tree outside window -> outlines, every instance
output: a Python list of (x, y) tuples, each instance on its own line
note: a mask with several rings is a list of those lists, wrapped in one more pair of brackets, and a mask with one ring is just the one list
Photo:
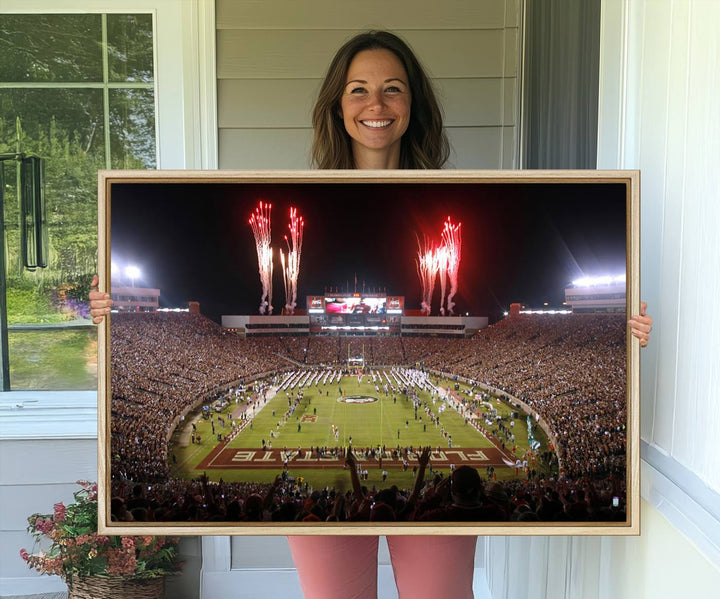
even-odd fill
[[(156, 164), (155, 96), (152, 14), (127, 14), (0, 15), (0, 151), (3, 174), (3, 248), (5, 252), (8, 350), (12, 389), (95, 389), (97, 384), (96, 359), (96, 331), (88, 317), (87, 297), (92, 276), (97, 270), (97, 169), (155, 168)], [(48, 248), (47, 268), (25, 269), (21, 253), (21, 228), (15, 156), (23, 155), (43, 157)]]

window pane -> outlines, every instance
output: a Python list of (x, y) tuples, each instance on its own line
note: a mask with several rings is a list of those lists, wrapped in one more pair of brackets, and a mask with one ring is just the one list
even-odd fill
[[(110, 107), (106, 109), (102, 62), (102, 15), (0, 15), (0, 82), (52, 82), (54, 86), (43, 89), (0, 88), (0, 153), (22, 152), (45, 159), (44, 182), (49, 251), (48, 267), (31, 271), (23, 267), (21, 250), (20, 207), (16, 181), (16, 160), (2, 162), (4, 178), (2, 210), (4, 215), (9, 339), (10, 381), (12, 389), (79, 389), (96, 387), (96, 328), (90, 324), (87, 303), (90, 280), (97, 271), (97, 170), (108, 167), (106, 156), (109, 148), (113, 168), (153, 168), (156, 163), (154, 96), (153, 89), (108, 89)], [(152, 15), (107, 15), (111, 77), (136, 85), (148, 82), (152, 88), (153, 72)], [(97, 89), (60, 87), (66, 82), (95, 84)], [(109, 117), (111, 132), (104, 125)]]
[[(86, 301), (91, 276), (97, 269), (97, 170), (104, 167), (103, 112), (102, 90), (55, 89), (31, 90), (4, 90), (0, 104), (0, 152), (14, 151), (19, 137), (21, 151), (45, 158), (45, 194), (50, 255), (48, 268), (29, 271), (23, 267), (20, 249), (19, 206), (17, 194), (15, 161), (5, 161), (4, 211), (7, 270), (7, 299), (10, 349), (10, 380), (13, 389), (68, 389), (95, 388), (96, 375), (90, 361), (95, 351), (95, 330), (66, 330), (69, 325), (88, 324)], [(39, 326), (46, 328), (42, 331), (31, 330)], [(19, 135), (16, 125), (18, 118), (20, 125)]]
[(152, 15), (148, 14), (134, 15), (113, 15), (107, 15), (109, 76), (109, 80), (115, 82), (153, 82), (153, 44)]
[[(47, 291), (48, 285), (63, 281), (65, 285), (73, 285), (78, 277), (96, 268), (97, 170), (104, 167), (103, 116), (102, 91), (72, 89), (18, 90), (5, 90), (0, 103), (0, 152), (16, 151), (18, 137), (17, 122), (21, 130), (19, 134), (20, 150), (28, 154), (35, 154), (45, 159), (45, 195), (50, 248), (50, 267), (32, 273), (24, 270), (20, 258), (20, 233), (18, 225), (18, 203), (15, 182), (15, 161), (5, 162), (6, 182), (4, 207), (7, 256), (7, 277), (20, 280), (33, 279)], [(8, 319), (12, 320), (14, 315), (10, 311)]]
[(46, 330), (9, 330), (9, 347), (11, 358), (11, 378), (12, 388), (16, 390), (23, 389), (61, 390), (68, 389), (97, 389), (97, 334), (96, 327), (89, 325), (83, 328), (58, 328)]
[(103, 168), (104, 152), (104, 126), (102, 89), (3, 89), (0, 93), (0, 152), (15, 151), (17, 141), (16, 118), (22, 130), (21, 152), (35, 153), (44, 158), (54, 157), (61, 158), (66, 151), (59, 146), (67, 146), (67, 151), (78, 151), (100, 161), (96, 168)]
[(156, 162), (154, 99), (154, 90), (136, 89), (129, 90), (110, 90), (110, 118), (111, 164), (113, 169), (134, 169), (155, 168)]
[(48, 15), (5, 15), (0, 15), (0, 82), (102, 82), (101, 15), (62, 14)]

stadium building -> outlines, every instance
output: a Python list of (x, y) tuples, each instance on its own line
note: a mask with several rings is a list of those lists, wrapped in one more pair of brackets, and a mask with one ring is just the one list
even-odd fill
[(385, 294), (334, 293), (318, 296), (307, 296), (307, 310), (297, 310), (295, 315), (222, 315), (222, 327), (246, 337), (288, 335), (365, 336), (424, 336), (458, 338), (471, 337), (479, 330), (488, 326), (488, 317), (468, 316), (428, 316), (417, 310), (405, 310), (405, 296), (389, 296)]
[(592, 278), (588, 277), (573, 281), (572, 285), (565, 289), (565, 303), (572, 308), (573, 313), (596, 313), (600, 312), (611, 313), (622, 313), (626, 311), (626, 280), (624, 274), (616, 277), (602, 277)]
[(149, 312), (158, 311), (159, 305), (160, 289), (129, 286), (118, 286), (112, 288), (111, 298), (114, 303), (114, 308), (119, 312)]

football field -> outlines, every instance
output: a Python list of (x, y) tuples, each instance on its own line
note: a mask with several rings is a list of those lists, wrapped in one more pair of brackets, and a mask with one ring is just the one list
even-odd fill
[[(174, 436), (172, 450), (176, 458), (172, 474), (193, 478), (204, 472), (213, 480), (269, 482), (286, 467), (290, 475), (301, 476), (316, 486), (328, 484), (342, 487), (349, 476), (344, 470), (343, 448), (352, 447), (358, 461), (369, 473), (369, 481), (380, 480), (383, 470), (393, 483), (412, 485), (412, 468), (417, 462), (417, 449), (426, 446), (432, 447), (431, 462), (434, 469), (449, 471), (451, 465), (470, 465), (482, 470), (491, 466), (510, 477), (515, 473), (506, 464), (520, 458), (527, 448), (527, 428), (523, 417), (512, 419), (512, 406), (498, 400), (494, 401), (493, 407), (515, 436), (516, 453), (509, 442), (504, 449), (500, 440), (480, 429), (488, 430), (487, 423), (478, 418), (475, 410), (466, 410), (458, 400), (467, 397), (467, 385), (456, 390), (454, 381), (432, 379), (436, 389), (409, 389), (407, 394), (384, 387), (379, 378), (374, 382), (365, 374), (360, 380), (355, 376), (345, 376), (331, 383), (281, 390), (271, 386), (264, 400), (259, 396), (250, 404), (232, 402), (210, 421), (209, 415), (196, 414), (191, 418), (201, 442), (187, 442), (187, 430)], [(546, 440), (541, 437), (541, 451), (547, 448)]]

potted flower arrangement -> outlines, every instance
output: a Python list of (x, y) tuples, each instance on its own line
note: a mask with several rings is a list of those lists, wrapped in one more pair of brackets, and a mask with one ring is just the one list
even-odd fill
[(84, 481), (77, 481), (82, 488), (74, 493), (75, 502), (68, 505), (55, 504), (53, 514), (33, 514), (28, 519), (28, 531), (35, 539), (34, 554), (22, 548), (20, 554), (30, 567), (43, 574), (60, 575), (68, 585), (69, 599), (95, 599), (106, 597), (117, 599), (163, 599), (165, 576), (181, 571), (182, 565), (178, 559), (178, 540), (155, 536), (106, 536), (97, 533), (98, 504), (96, 484)]

